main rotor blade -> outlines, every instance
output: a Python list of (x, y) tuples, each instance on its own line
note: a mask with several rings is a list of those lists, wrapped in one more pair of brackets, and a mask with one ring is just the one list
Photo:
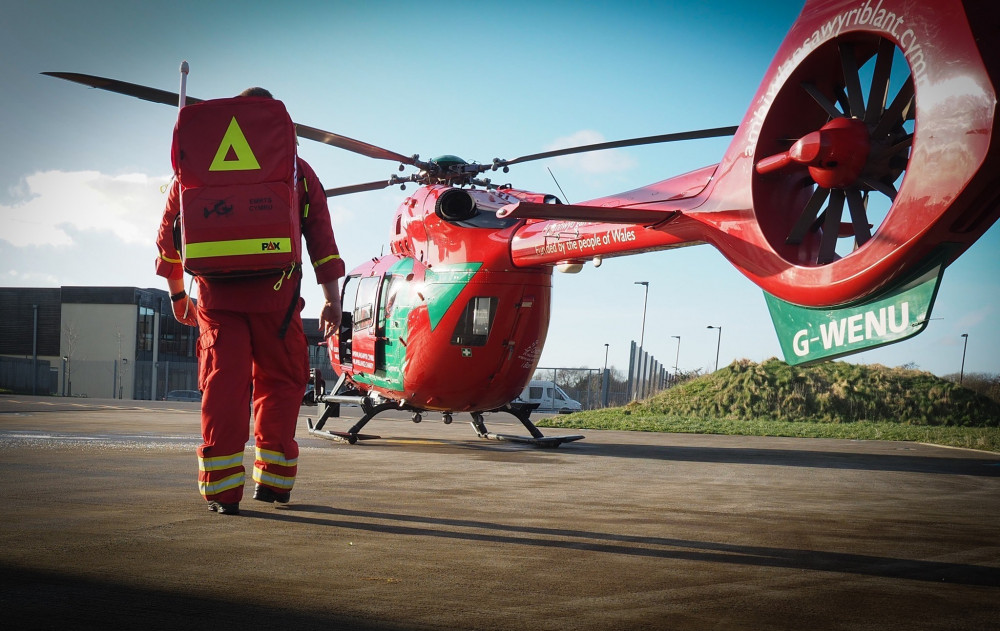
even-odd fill
[(398, 153), (373, 145), (344, 136), (305, 125), (296, 124), (296, 133), (301, 137), (330, 145), (372, 158), (398, 162), (413, 166), (415, 162), (415, 157), (408, 157)]
[[(77, 73), (59, 72), (43, 72), (42, 74), (86, 85), (91, 87), (126, 95), (161, 104), (177, 106), (179, 101), (179, 93), (171, 92), (118, 80)], [(187, 102), (193, 104), (203, 100), (188, 96)]]
[(336, 188), (326, 189), (324, 194), (328, 197), (351, 194), (356, 193), (383, 189), (395, 183), (392, 180), (382, 180)]
[[(180, 96), (176, 93), (113, 79), (78, 73), (58, 72), (43, 72), (42, 74), (78, 83), (92, 87), (167, 105), (177, 106)], [(415, 157), (409, 157), (360, 141), (305, 125), (296, 124), (296, 132), (298, 136), (340, 148), (372, 158), (394, 161), (409, 165), (415, 165)], [(187, 101), (190, 105), (204, 100), (188, 96)]]
[(614, 141), (555, 150), (522, 156), (511, 160), (496, 160), (495, 163), (500, 166), (506, 166), (536, 160), (573, 154), (616, 148), (687, 140), (729, 136), (734, 135), (739, 127), (731, 126), (652, 136), (618, 141)]

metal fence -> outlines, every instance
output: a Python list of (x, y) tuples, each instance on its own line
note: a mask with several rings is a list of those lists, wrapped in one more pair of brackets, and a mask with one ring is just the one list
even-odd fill
[(0, 357), (0, 389), (20, 394), (55, 394), (58, 390), (58, 372), (53, 368), (48, 360), (37, 360), (29, 358)]
[(621, 406), (633, 400), (647, 398), (672, 385), (674, 378), (670, 371), (650, 354), (645, 352), (633, 340), (631, 347), (629, 367), (625, 372), (613, 368), (601, 369), (558, 367), (538, 367), (533, 378), (537, 380), (552, 381), (572, 398), (580, 402), (584, 410)]

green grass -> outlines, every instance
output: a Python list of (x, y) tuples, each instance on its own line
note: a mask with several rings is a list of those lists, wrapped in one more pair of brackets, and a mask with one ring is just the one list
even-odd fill
[(773, 359), (759, 364), (742, 359), (715, 373), (689, 381), (642, 401), (620, 407), (586, 412), (543, 420), (546, 426), (581, 429), (610, 429), (614, 430), (924, 442), (943, 445), (1000, 452), (1000, 403), (926, 372), (879, 366), (859, 366), (835, 361), (801, 369)]

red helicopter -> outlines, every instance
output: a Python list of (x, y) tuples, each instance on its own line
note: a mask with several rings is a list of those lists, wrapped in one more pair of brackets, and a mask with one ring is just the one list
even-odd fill
[[(416, 422), (428, 411), (441, 413), (448, 424), (455, 412), (470, 412), (478, 435), (552, 447), (582, 436), (545, 437), (530, 420), (531, 407), (513, 402), (536, 368), (548, 329), (552, 270), (577, 271), (586, 261), (705, 243), (713, 245), (748, 278), (764, 290), (787, 362), (819, 361), (891, 343), (919, 333), (926, 324), (943, 271), (1000, 217), (1000, 141), (996, 111), (1000, 63), (1000, 8), (993, 3), (953, 0), (914, 4), (903, 0), (853, 1), (809, 0), (779, 49), (740, 126), (664, 135), (551, 151), (477, 165), (450, 155), (427, 161), (314, 128), (299, 125), (298, 135), (416, 170), (413, 174), (328, 190), (330, 197), (414, 183), (420, 186), (399, 205), (391, 224), (391, 252), (355, 268), (343, 282), (343, 325), (327, 342), (337, 383), (328, 393), (321, 375), (314, 375), (312, 401), (327, 406), (311, 433), (350, 441), (375, 437), (359, 433), (371, 418), (388, 409), (409, 410)], [(482, 175), (525, 162), (580, 152), (733, 134), (721, 163), (630, 191), (571, 205), (554, 196), (496, 184)], [(177, 94), (95, 77), (50, 72), (56, 76), (158, 102), (176, 104)], [(506, 410), (523, 422), (531, 437), (492, 434), (485, 428), (483, 413)], [(361, 405), (363, 417), (345, 433), (322, 429), (344, 403)]]

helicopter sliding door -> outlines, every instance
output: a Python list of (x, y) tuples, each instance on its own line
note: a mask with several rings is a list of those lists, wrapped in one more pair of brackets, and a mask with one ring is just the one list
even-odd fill
[(339, 364), (344, 365), (352, 365), (352, 340), (354, 315), (358, 286), (358, 276), (347, 276), (344, 281), (342, 293), (342, 315), (338, 333), (338, 342)]
[(356, 372), (372, 373), (374, 369), (374, 348), (376, 301), (380, 280), (380, 276), (365, 276), (358, 280), (356, 299), (352, 313), (352, 363)]
[(389, 273), (383, 278), (379, 295), (379, 306), (377, 314), (375, 345), (375, 368), (376, 374), (385, 378), (391, 387), (402, 387), (402, 375), (401, 371), (405, 350), (400, 340), (405, 323), (406, 313), (397, 313), (397, 298), (406, 281), (403, 276)]

